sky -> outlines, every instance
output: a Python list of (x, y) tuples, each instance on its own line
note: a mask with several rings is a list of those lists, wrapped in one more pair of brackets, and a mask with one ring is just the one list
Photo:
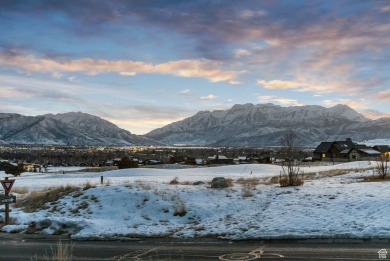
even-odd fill
[(329, 107), (339, 104), (346, 104), (370, 118), (390, 117), (390, 0), (301, 0), (260, 1), (252, 0), (181, 1), (177, 0), (114, 0), (110, 1), (88, 0), (70, 1), (60, 0), (0, 0), (0, 113), (16, 113), (27, 115), (52, 114), (79, 111), (99, 116), (135, 134), (142, 134), (193, 115), (199, 111), (228, 109), (235, 104), (254, 103), (272, 103), (284, 106), (319, 105)]

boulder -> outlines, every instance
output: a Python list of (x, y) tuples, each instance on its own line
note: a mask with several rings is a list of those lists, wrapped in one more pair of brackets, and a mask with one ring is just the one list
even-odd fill
[(205, 183), (201, 181), (197, 181), (192, 184), (194, 185), (204, 185)]
[(217, 177), (213, 179), (211, 183), (211, 188), (227, 188), (228, 186), (228, 184), (225, 178), (223, 177)]
[(50, 219), (42, 219), (44, 220), (40, 220), (37, 224), (36, 227), (37, 231), (40, 231), (47, 228), (51, 226), (52, 222)]

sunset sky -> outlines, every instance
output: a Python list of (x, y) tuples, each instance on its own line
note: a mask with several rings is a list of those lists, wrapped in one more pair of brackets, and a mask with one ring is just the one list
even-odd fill
[(328, 107), (338, 104), (346, 104), (370, 118), (390, 117), (390, 0), (325, 0), (321, 1), (223, 0), (216, 1), (130, 0), (95, 1), (89, 0), (68, 1), (64, 0), (0, 0), (0, 113), (18, 113), (26, 115), (80, 111), (102, 117), (135, 134), (145, 134), (151, 130), (192, 115), (201, 110), (227, 109), (235, 104), (254, 103), (274, 103), (282, 106), (317, 105)]

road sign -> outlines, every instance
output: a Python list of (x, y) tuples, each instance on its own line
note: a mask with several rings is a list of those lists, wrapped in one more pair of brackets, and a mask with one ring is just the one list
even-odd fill
[(7, 180), (2, 180), (0, 181), (5, 191), (6, 196), (9, 192), (10, 192), (13, 185), (15, 181), (16, 180), (11, 180), (5, 179)]
[(3, 195), (0, 195), (0, 204), (5, 204), (16, 203), (16, 196), (12, 195), (7, 196)]

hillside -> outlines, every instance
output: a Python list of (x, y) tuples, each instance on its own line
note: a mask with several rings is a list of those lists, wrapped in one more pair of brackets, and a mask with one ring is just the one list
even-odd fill
[(369, 120), (346, 105), (339, 105), (329, 108), (318, 106), (305, 106), (283, 107), (271, 104), (245, 105), (234, 105), (230, 110), (202, 111), (193, 116), (152, 131), (144, 136), (169, 144), (215, 145), (220, 146), (250, 146), (255, 145), (259, 146), (280, 145), (280, 137), (287, 131), (293, 130), (299, 137), (302, 145), (313, 146), (320, 141), (342, 139), (349, 137), (356, 141), (386, 138), (390, 138), (390, 133), (386, 130), (390, 129), (390, 119)]
[(0, 113), (0, 140), (2, 143), (15, 144), (30, 144), (63, 145), (102, 145), (111, 146), (120, 145), (124, 146), (139, 145), (155, 145), (160, 143), (144, 137), (132, 134), (128, 131), (124, 130), (109, 122), (98, 117), (84, 113), (78, 112), (71, 112), (67, 113), (54, 115), (50, 114), (39, 116), (25, 116), (18, 114), (8, 114)]

